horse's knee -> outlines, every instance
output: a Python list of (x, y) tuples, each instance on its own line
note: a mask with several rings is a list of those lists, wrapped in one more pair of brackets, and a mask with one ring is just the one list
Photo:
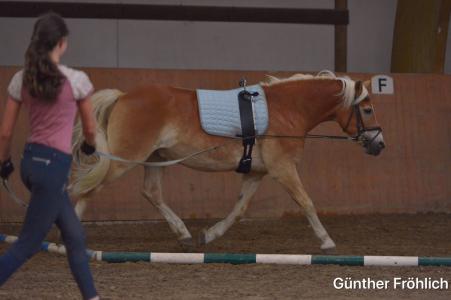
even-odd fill
[(142, 190), (141, 191), (142, 196), (144, 197), (150, 202), (155, 205), (161, 204), (161, 191), (158, 185), (152, 185), (150, 186), (144, 186)]
[(314, 214), (316, 213), (316, 209), (312, 202), (310, 201), (300, 201), (299, 203), (302, 208), (306, 214)]
[(141, 195), (148, 200), (152, 199), (151, 198), (151, 195), (150, 194), (146, 189), (142, 189), (141, 191)]
[(155, 198), (153, 194), (147, 189), (142, 189), (141, 191), (141, 195), (151, 203), (153, 204), (157, 204), (155, 202)]

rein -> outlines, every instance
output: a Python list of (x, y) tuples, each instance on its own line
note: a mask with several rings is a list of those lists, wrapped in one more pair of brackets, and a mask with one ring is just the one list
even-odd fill
[[(98, 155), (98, 156), (107, 158), (107, 159), (121, 162), (129, 164), (133, 164), (146, 166), (151, 167), (164, 167), (174, 165), (204, 153), (207, 153), (218, 149), (222, 147), (226, 144), (222, 144), (199, 151), (193, 153), (184, 157), (178, 159), (161, 162), (149, 162), (135, 161), (124, 159), (120, 157), (112, 155), (113, 154), (105, 153), (100, 151), (96, 151), (93, 153)], [(78, 160), (77, 163), (79, 164)]]
[[(148, 162), (128, 160), (111, 154), (98, 151), (94, 152), (100, 157), (104, 157), (110, 160), (117, 161), (125, 163), (130, 164), (140, 165), (148, 167), (165, 167), (175, 165), (188, 159), (198, 156), (198, 155), (211, 152), (223, 147), (228, 143), (223, 144), (212, 147), (199, 151), (193, 153), (184, 157), (178, 159), (161, 162)], [(295, 139), (325, 139), (348, 140), (356, 141), (359, 139), (356, 137), (339, 136), (331, 135), (324, 135), (308, 134), (303, 136), (279, 135), (258, 135), (247, 137), (245, 138), (267, 139), (276, 139), (280, 138)], [(238, 140), (242, 141), (244, 138), (238, 136), (236, 137), (227, 137), (232, 140), (230, 142)]]
[(26, 208), (28, 207), (28, 205), (16, 195), (10, 187), (7, 179), (3, 179), (2, 182), (3, 187), (4, 187), (8, 194), (11, 198), (12, 199), (18, 204), (23, 207)]

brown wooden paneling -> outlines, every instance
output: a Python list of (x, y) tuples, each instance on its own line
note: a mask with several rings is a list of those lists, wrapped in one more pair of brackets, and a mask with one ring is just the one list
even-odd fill
[[(395, 95), (373, 95), (378, 118), (383, 128), (387, 149), (378, 157), (367, 156), (360, 147), (350, 142), (321, 140), (311, 140), (307, 142), (305, 155), (299, 169), (307, 189), (321, 213), (335, 214), (356, 213), (426, 212), (430, 211), (451, 212), (451, 76), (434, 75), (394, 74)], [(182, 218), (217, 218), (225, 216), (233, 206), (239, 192), (239, 175), (232, 173), (204, 173), (177, 166), (168, 168), (164, 177), (164, 193), (168, 203)], [(118, 88), (126, 91), (135, 86), (155, 82), (191, 88), (212, 88), (221, 89), (237, 87), (239, 78), (246, 76), (249, 83), (259, 82), (266, 72), (224, 71), (182, 71), (168, 70), (86, 69), (97, 89)], [(158, 212), (139, 195), (142, 182), (142, 168), (137, 168), (101, 191), (92, 201), (86, 215), (86, 220), (129, 220), (160, 219)], [(266, 178), (245, 216), (266, 218), (300, 214), (300, 210), (289, 198), (279, 185), (270, 179)], [(0, 221), (21, 221), (23, 210), (7, 198), (6, 194), (0, 190)], [(16, 131), (13, 159), (18, 164), (22, 145), (26, 135), (25, 117), (23, 113)], [(0, 94), (6, 96), (6, 86), (16, 68), (0, 68)], [(329, 123), (316, 128), (315, 133), (342, 134), (337, 124)], [(13, 187), (22, 196), (26, 196), (16, 172), (13, 176)], [(368, 79), (372, 74), (350, 74), (353, 78)]]
[[(347, 70), (347, 25), (335, 25), (334, 30), (334, 36), (335, 40), (334, 47), (334, 51), (335, 66), (334, 70), (337, 72), (346, 72)], [(335, 0), (335, 9), (340, 10), (347, 10), (348, 7), (347, 0)]]
[(36, 17), (49, 11), (57, 12), (65, 18), (117, 19), (140, 20), (157, 20), (190, 21), (233, 22), (291, 23), (296, 24), (334, 24), (345, 25), (349, 24), (349, 15), (347, 9), (336, 10), (332, 9), (309, 9), (289, 8), (214, 6), (205, 6), (146, 4), (108, 3), (53, 2), (17, 1), (0, 1), (0, 17)]

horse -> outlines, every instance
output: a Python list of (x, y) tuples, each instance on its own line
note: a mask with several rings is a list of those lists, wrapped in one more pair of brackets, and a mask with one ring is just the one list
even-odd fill
[[(320, 241), (322, 250), (335, 249), (335, 244), (318, 217), (314, 204), (305, 189), (296, 168), (301, 159), (305, 141), (302, 137), (319, 124), (326, 121), (335, 121), (348, 136), (352, 138), (365, 149), (367, 154), (378, 155), (385, 146), (381, 128), (377, 120), (366, 82), (355, 81), (346, 76), (340, 77), (329, 71), (323, 71), (315, 75), (299, 74), (283, 79), (270, 76), (260, 83), (266, 96), (269, 115), (268, 135), (282, 134), (299, 138), (258, 138), (254, 147), (253, 164), (250, 172), (242, 176), (241, 191), (237, 202), (227, 217), (200, 233), (199, 241), (195, 241), (184, 223), (164, 201), (161, 183), (163, 167), (145, 167), (142, 194), (164, 217), (182, 245), (189, 246), (208, 243), (223, 235), (245, 212), (263, 177), (268, 175), (280, 183), (303, 210), (316, 236)], [(160, 162), (180, 158), (219, 145), (216, 149), (190, 158), (180, 163), (187, 167), (208, 172), (235, 170), (242, 154), (242, 146), (240, 142), (230, 143), (228, 138), (206, 134), (201, 127), (195, 90), (162, 85), (149, 85), (133, 89), (127, 93), (112, 89), (98, 91), (91, 97), (98, 125), (96, 144), (98, 150), (127, 160), (139, 162)], [(71, 186), (72, 195), (79, 199), (76, 205), (77, 215), (81, 218), (90, 197), (104, 186), (120, 177), (136, 165), (113, 160), (103, 157), (92, 158), (84, 156), (78, 149), (83, 140), (81, 124), (79, 120), (74, 129), (73, 150), (81, 162), (74, 172), (74, 180)]]

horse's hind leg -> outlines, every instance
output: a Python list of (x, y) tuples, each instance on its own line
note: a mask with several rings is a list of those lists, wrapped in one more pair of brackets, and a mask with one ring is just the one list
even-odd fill
[(177, 236), (180, 243), (184, 246), (193, 246), (194, 244), (191, 235), (183, 221), (172, 211), (170, 207), (165, 204), (163, 200), (162, 191), (161, 181), (162, 175), (162, 168), (145, 167), (144, 184), (142, 191), (143, 196), (153, 205), (154, 205), (165, 218), (167, 221), (171, 229)]
[(264, 175), (265, 174), (259, 173), (251, 173), (249, 174), (243, 175), (242, 186), (238, 202), (235, 205), (233, 209), (229, 215), (224, 219), (217, 223), (209, 229), (202, 232), (199, 239), (200, 244), (206, 244), (221, 236), (244, 214), (253, 195), (255, 194)]
[[(71, 194), (71, 196), (77, 198), (77, 201), (75, 207), (76, 214), (81, 221), (83, 214), (87, 207), (88, 201), (92, 196), (102, 189), (105, 184), (109, 183), (122, 176), (126, 172), (134, 167), (133, 165), (123, 163), (115, 161), (111, 161), (108, 166), (108, 170), (104, 176), (103, 176), (101, 181), (97, 183), (87, 192), (82, 193), (76, 192)], [(83, 180), (90, 180), (85, 177)]]
[(309, 222), (316, 235), (321, 241), (321, 250), (327, 250), (335, 248), (335, 244), (320, 221), (317, 215), (316, 210), (301, 181), (295, 165), (294, 163), (284, 163), (280, 162), (273, 168), (269, 168), (269, 174), (282, 184), (287, 190), (295, 202), (302, 207)]

